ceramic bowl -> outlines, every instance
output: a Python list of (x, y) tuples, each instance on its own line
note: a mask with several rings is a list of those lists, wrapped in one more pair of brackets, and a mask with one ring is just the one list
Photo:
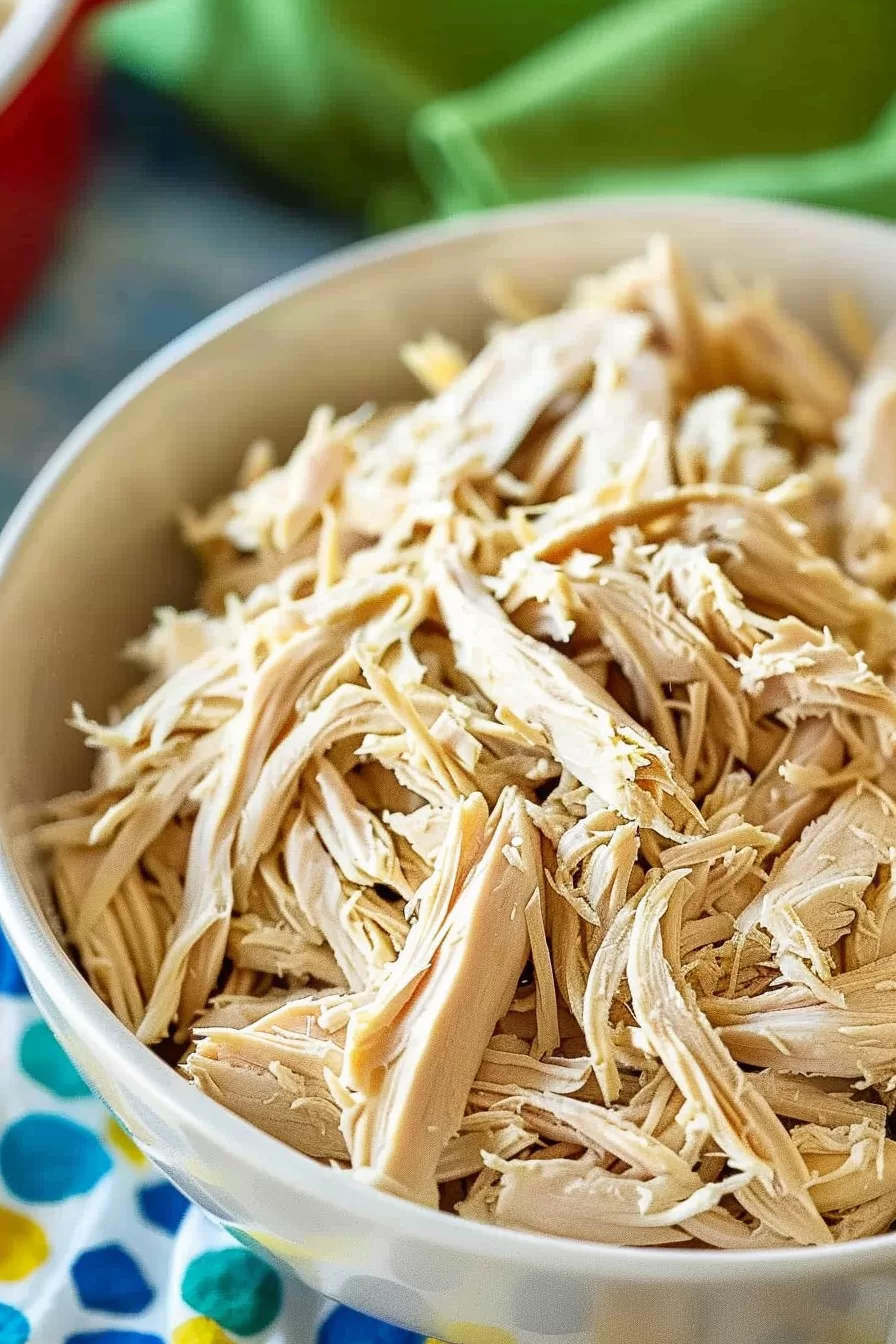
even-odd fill
[(320, 401), (346, 411), (365, 399), (389, 400), (412, 390), (395, 356), (401, 342), (433, 328), (473, 345), (487, 316), (477, 290), (477, 276), (499, 263), (550, 299), (559, 299), (571, 278), (633, 255), (654, 232), (668, 230), (698, 271), (723, 260), (744, 275), (769, 275), (787, 305), (826, 332), (831, 291), (852, 289), (879, 323), (896, 313), (896, 229), (846, 216), (737, 201), (641, 199), (550, 204), (427, 227), (350, 249), (257, 290), (179, 339), (118, 387), (71, 435), (26, 495), (0, 540), (0, 913), (39, 1008), (88, 1080), (160, 1169), (202, 1207), (326, 1294), (366, 1312), (456, 1344), (604, 1344), (882, 1344), (896, 1318), (896, 1236), (820, 1249), (741, 1253), (608, 1247), (492, 1229), (402, 1202), (313, 1163), (215, 1104), (134, 1039), (90, 990), (56, 938), (52, 908), (15, 825), (20, 806), (84, 782), (87, 761), (75, 734), (63, 725), (73, 698), (100, 715), (124, 688), (127, 673), (117, 655), (126, 640), (143, 630), (156, 604), (189, 602), (194, 577), (172, 523), (180, 503), (204, 503), (228, 486), (245, 445), (261, 434), (287, 452)]
[[(88, 154), (93, 107), (93, 62), (84, 55), (81, 29), (87, 16), (108, 0), (18, 0), (0, 31), (0, 254), (4, 262), (0, 275), (0, 328), (14, 316), (55, 246), (67, 206), (81, 181)], [(5, 19), (7, 4), (1, 4), (0, 11)]]

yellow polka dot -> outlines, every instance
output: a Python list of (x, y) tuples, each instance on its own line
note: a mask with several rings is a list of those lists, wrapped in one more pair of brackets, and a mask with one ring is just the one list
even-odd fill
[(356, 1266), (366, 1262), (367, 1257), (362, 1242), (352, 1237), (311, 1237), (303, 1239), (301, 1243), (295, 1243), (262, 1231), (252, 1230), (246, 1234), (274, 1254), (294, 1265), (303, 1266), (304, 1262), (313, 1261), (327, 1264)]
[(273, 1253), (285, 1257), (300, 1254), (300, 1249), (295, 1243), (273, 1234), (254, 1230), (245, 1232), (246, 1235)]
[(130, 1163), (136, 1166), (142, 1166), (146, 1164), (146, 1158), (131, 1138), (114, 1119), (110, 1118), (106, 1125), (106, 1136), (108, 1141), (115, 1150)]
[(474, 1323), (454, 1322), (446, 1326), (446, 1337), (450, 1338), (455, 1344), (517, 1344), (515, 1337), (501, 1328), (478, 1325)]
[(18, 1281), (26, 1277), (44, 1263), (49, 1254), (49, 1245), (43, 1229), (34, 1220), (7, 1208), (0, 1208), (0, 1281), (7, 1282)]
[(230, 1338), (217, 1323), (206, 1317), (195, 1317), (184, 1322), (174, 1329), (172, 1336), (172, 1344), (233, 1344)]

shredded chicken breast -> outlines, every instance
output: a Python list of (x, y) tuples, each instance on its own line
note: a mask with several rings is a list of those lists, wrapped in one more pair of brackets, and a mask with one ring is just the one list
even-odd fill
[(608, 1243), (746, 1249), (825, 1244), (884, 1232), (896, 1217), (896, 1147), (886, 1127), (896, 1104), (896, 765), (896, 368), (892, 335), (872, 349), (859, 379), (765, 291), (702, 294), (669, 240), (653, 240), (643, 257), (577, 283), (566, 306), (549, 314), (504, 276), (488, 282), (505, 320), (475, 358), (432, 332), (401, 352), (427, 394), (418, 404), (339, 416), (323, 407), (283, 466), (265, 443), (251, 446), (233, 494), (182, 523), (205, 571), (195, 611), (165, 611), (129, 651), (147, 675), (104, 723), (73, 713), (97, 760), (91, 787), (43, 806), (35, 827), (69, 943), (96, 992), (148, 1046), (162, 1045), (196, 1087), (288, 1145), (391, 1193), (476, 1220)]

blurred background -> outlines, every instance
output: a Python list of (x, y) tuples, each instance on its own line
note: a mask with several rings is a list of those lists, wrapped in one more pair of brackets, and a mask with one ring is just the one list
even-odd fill
[(615, 191), (691, 191), (770, 196), (889, 216), (896, 215), (896, 6), (893, 0), (550, 0), (264, 0), (0, 0), (0, 140), (0, 400), (5, 431), (0, 448), (0, 516), (5, 516), (28, 481), (69, 429), (127, 372), (166, 341), (224, 303), (268, 278), (363, 235), (427, 218), (558, 195)]

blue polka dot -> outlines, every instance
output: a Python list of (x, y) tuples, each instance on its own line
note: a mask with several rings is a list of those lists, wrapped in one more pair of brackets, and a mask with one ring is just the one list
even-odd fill
[(0, 1140), (0, 1172), (10, 1192), (25, 1203), (54, 1203), (91, 1190), (112, 1167), (111, 1159), (94, 1133), (85, 1127), (63, 1116), (46, 1113), (30, 1113), (10, 1125)]
[[(1, 929), (0, 930), (0, 994), (19, 997), (28, 997), (28, 991), (11, 949)], [(0, 1336), (0, 1344), (5, 1343)]]
[(145, 1220), (162, 1231), (172, 1234), (176, 1233), (189, 1206), (189, 1201), (176, 1187), (165, 1180), (154, 1184), (142, 1187), (137, 1194), (140, 1210)]
[(0, 1344), (25, 1344), (30, 1335), (30, 1327), (24, 1315), (15, 1308), (0, 1302)]
[(85, 1309), (128, 1315), (139, 1314), (151, 1303), (155, 1295), (136, 1261), (122, 1246), (112, 1243), (87, 1249), (73, 1263), (71, 1271), (78, 1297)]
[(338, 1306), (329, 1316), (318, 1331), (318, 1344), (420, 1344), (423, 1336), (372, 1318), (345, 1306)]
[(44, 1021), (38, 1021), (31, 1024), (24, 1033), (20, 1044), (19, 1061), (24, 1073), (60, 1098), (69, 1099), (90, 1096), (90, 1090)]
[(159, 1335), (122, 1329), (112, 1328), (73, 1334), (66, 1337), (65, 1344), (165, 1344)]

